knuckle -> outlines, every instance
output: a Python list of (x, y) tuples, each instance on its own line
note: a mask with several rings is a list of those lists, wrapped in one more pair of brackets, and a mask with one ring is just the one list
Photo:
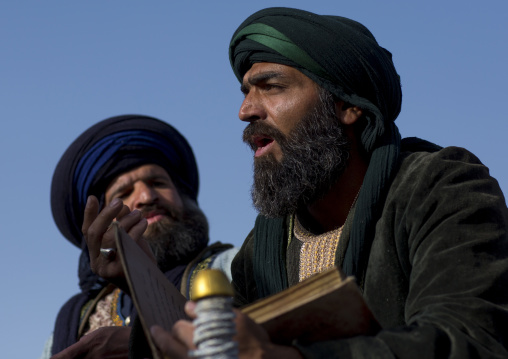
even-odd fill
[(89, 228), (83, 228), (83, 233), (85, 237), (90, 238), (97, 238), (97, 237), (99, 234), (97, 230), (96, 229), (92, 227), (87, 227)]
[(89, 229), (89, 227), (84, 225), (83, 225), (81, 229), (84, 236), (84, 237), (88, 237)]

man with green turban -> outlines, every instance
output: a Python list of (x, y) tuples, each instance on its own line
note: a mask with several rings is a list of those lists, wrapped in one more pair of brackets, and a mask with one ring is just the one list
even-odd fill
[[(292, 342), (291, 347), (271, 343), (262, 329), (239, 312), (236, 320), (241, 357), (316, 358), (508, 358), (508, 212), (505, 200), (497, 182), (477, 158), (465, 149), (454, 147), (443, 148), (417, 138), (401, 139), (395, 121), (401, 109), (401, 86), (390, 52), (380, 46), (367, 28), (352, 20), (336, 16), (323, 16), (295, 9), (269, 8), (255, 13), (242, 23), (232, 37), (229, 52), (231, 64), (245, 96), (239, 112), (240, 119), (248, 123), (243, 138), (254, 150), (254, 183), (252, 192), (254, 204), (260, 213), (253, 229), (232, 264), (236, 306), (242, 306), (281, 291), (317, 273), (335, 265), (357, 280), (365, 300), (382, 328), (377, 334), (311, 343)], [(189, 345), (190, 327), (185, 321), (175, 326), (176, 337), (154, 329), (156, 343), (169, 354), (176, 355), (178, 340)]]

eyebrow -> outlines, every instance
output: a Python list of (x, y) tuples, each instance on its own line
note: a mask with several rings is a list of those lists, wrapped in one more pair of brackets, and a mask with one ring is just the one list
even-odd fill
[(261, 83), (274, 78), (282, 78), (287, 77), (282, 74), (283, 73), (272, 71), (268, 72), (266, 72), (258, 74), (248, 78), (247, 81), (248, 84), (244, 83), (242, 83), (241, 88), (240, 87), (242, 93), (247, 93), (251, 86)]

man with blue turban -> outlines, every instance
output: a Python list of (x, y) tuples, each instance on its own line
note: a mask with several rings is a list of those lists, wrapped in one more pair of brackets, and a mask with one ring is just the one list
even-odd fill
[[(508, 212), (502, 191), (485, 166), (467, 150), (455, 147), (443, 148), (417, 138), (402, 139), (394, 122), (401, 109), (401, 84), (389, 51), (380, 46), (367, 28), (355, 21), (340, 16), (325, 16), (290, 8), (270, 8), (256, 12), (245, 20), (233, 35), (229, 50), (231, 64), (245, 97), (239, 111), (239, 118), (247, 123), (243, 138), (254, 150), (254, 170), (253, 201), (259, 212), (254, 228), (233, 261), (232, 270), (236, 306), (242, 306), (281, 291), (335, 265), (347, 275), (355, 277), (365, 300), (382, 328), (377, 334), (308, 343), (293, 340), (290, 346), (271, 342), (263, 330), (238, 311), (237, 321), (240, 358), (495, 358), (508, 357)], [(185, 350), (192, 345), (192, 328), (187, 321), (177, 322), (172, 334), (153, 328), (155, 342), (171, 357), (185, 356)]]
[[(216, 243), (208, 247), (208, 222), (197, 202), (199, 183), (198, 169), (192, 149), (184, 137), (172, 126), (156, 118), (138, 115), (124, 115), (106, 119), (92, 126), (77, 138), (64, 153), (55, 170), (51, 190), (51, 206), (54, 219), (60, 231), (68, 240), (82, 251), (78, 268), (80, 292), (66, 302), (58, 314), (53, 335), (51, 353), (60, 358), (92, 358), (127, 357), (128, 343), (134, 312), (132, 300), (125, 292), (92, 272), (89, 251), (82, 230), (86, 208), (123, 208), (124, 213), (134, 211), (139, 219), (143, 218), (140, 233), (150, 246), (159, 267), (170, 281), (188, 297), (192, 277), (198, 269), (213, 267), (230, 273), (230, 262), (236, 251), (231, 245)], [(121, 221), (122, 213), (116, 218)]]

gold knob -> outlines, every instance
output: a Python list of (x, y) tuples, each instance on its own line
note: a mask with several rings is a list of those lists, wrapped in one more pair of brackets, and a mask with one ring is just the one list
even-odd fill
[(225, 274), (221, 270), (213, 269), (205, 269), (198, 272), (192, 284), (191, 292), (190, 294), (191, 300), (196, 301), (207, 297), (216, 296), (227, 296), (232, 297), (234, 294), (233, 288)]

